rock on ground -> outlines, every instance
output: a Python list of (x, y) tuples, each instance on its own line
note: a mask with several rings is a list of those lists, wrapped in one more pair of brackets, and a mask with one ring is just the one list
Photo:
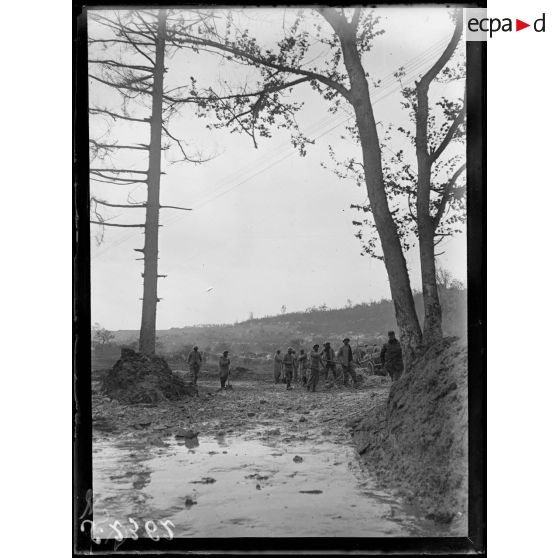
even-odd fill
[(426, 511), (426, 517), (442, 523), (452, 523), (455, 528), (466, 529), (468, 472), (467, 357), (467, 347), (455, 338), (447, 338), (428, 348), (413, 364), (407, 373), (393, 385), (386, 402), (380, 401), (366, 417), (353, 427), (354, 441), (358, 451), (383, 484), (400, 487), (400, 493)]
[(123, 403), (154, 403), (166, 400), (175, 400), (194, 395), (198, 392), (194, 386), (186, 383), (176, 375), (172, 371), (164, 359), (158, 356), (146, 356), (129, 349), (122, 349), (121, 357), (112, 368), (101, 377), (101, 392)]

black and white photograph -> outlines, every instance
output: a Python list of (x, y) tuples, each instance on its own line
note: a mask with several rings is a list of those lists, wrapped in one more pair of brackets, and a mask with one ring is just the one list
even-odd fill
[(80, 16), (76, 62), (78, 117), (74, 220), (76, 230), (74, 364), (74, 537), (82, 553), (194, 549), (326, 550), (385, 549), (414, 540), (412, 549), (426, 549), (424, 541), (437, 541), (445, 551), (484, 549), (485, 355), (485, 245), (484, 110), (485, 65), (481, 43), (467, 42), (463, 4), (393, 4), (370, 6), (249, 6), (189, 5), (83, 6)]

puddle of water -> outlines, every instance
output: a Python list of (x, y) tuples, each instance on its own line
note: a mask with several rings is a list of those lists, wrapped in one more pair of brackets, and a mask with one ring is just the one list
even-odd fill
[(136, 441), (123, 439), (95, 442), (93, 458), (93, 478), (95, 535), (104, 539), (117, 537), (113, 524), (126, 536), (169, 536), (162, 522), (171, 521), (167, 525), (175, 537), (244, 537), (248, 536), (287, 537), (340, 536), (350, 537), (405, 536), (427, 536), (424, 523), (405, 513), (403, 507), (387, 494), (375, 489), (371, 480), (361, 473), (355, 452), (351, 447), (328, 442), (282, 443), (235, 437), (210, 438), (199, 436), (199, 443), (170, 438), (160, 447), (143, 447)]

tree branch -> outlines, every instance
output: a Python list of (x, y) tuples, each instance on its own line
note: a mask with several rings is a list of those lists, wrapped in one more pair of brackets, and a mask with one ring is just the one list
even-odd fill
[(104, 172), (125, 173), (130, 173), (143, 174), (147, 175), (149, 171), (143, 171), (131, 169), (121, 169), (99, 168), (92, 168), (91, 167), (90, 172)]
[(168, 137), (176, 143), (181, 151), (185, 160), (189, 162), (195, 163), (197, 164), (209, 161), (212, 158), (202, 159), (201, 157), (198, 159), (193, 159), (187, 155), (182, 145), (182, 141), (172, 135), (164, 125), (162, 125), (162, 129)]
[(90, 108), (89, 111), (94, 114), (105, 114), (109, 116), (114, 119), (120, 119), (137, 122), (145, 123), (149, 123), (151, 119), (147, 118), (141, 119), (118, 114), (107, 110), (106, 109)]
[(114, 204), (106, 202), (102, 200), (100, 200), (92, 196), (91, 201), (93, 201), (99, 204), (110, 207), (125, 208), (147, 208), (146, 204)]
[(433, 66), (428, 70), (417, 84), (417, 88), (422, 88), (427, 89), (432, 81), (447, 63), (453, 54), (461, 37), (463, 28), (463, 19), (461, 10), (458, 10), (456, 19), (456, 23), (452, 37), (445, 49)]
[(107, 144), (103, 144), (96, 141), (97, 140), (90, 139), (89, 142), (99, 149), (108, 149), (106, 150), (115, 149), (123, 149), (144, 150), (148, 150), (149, 146), (144, 144), (136, 145), (137, 146), (129, 145)]
[(100, 59), (91, 59), (87, 62), (92, 63), (104, 65), (113, 67), (122, 68), (127, 68), (135, 70), (148, 72), (153, 73), (153, 69), (146, 66), (135, 65), (131, 65), (117, 62), (113, 60), (107, 59), (106, 60)]
[(192, 209), (190, 208), (186, 208), (177, 206), (173, 206), (161, 205), (159, 207), (160, 209), (165, 208), (181, 210), (188, 211), (192, 211)]
[(351, 26), (354, 30), (356, 32), (359, 23), (361, 12), (361, 7), (358, 7), (354, 9), (353, 16), (351, 22)]
[(444, 188), (444, 192), (438, 206), (436, 214), (433, 218), (433, 226), (434, 232), (438, 226), (445, 212), (450, 196), (452, 190), (456, 182), (460, 175), (466, 168), (466, 162), (458, 168)]
[(452, 123), (447, 133), (438, 147), (438, 148), (431, 152), (428, 157), (431, 164), (440, 156), (447, 147), (456, 131), (459, 126), (464, 120), (466, 112), (465, 101), (460, 111), (455, 119)]
[[(88, 78), (89, 77), (103, 84), (120, 89), (127, 89), (134, 92), (145, 94), (151, 94), (151, 87), (147, 87), (143, 88), (132, 86), (125, 82), (117, 83), (105, 80), (96, 76), (92, 74), (88, 74)], [(145, 76), (145, 79), (149, 78), (151, 76)], [(142, 79), (138, 79), (134, 81), (142, 81)], [(129, 83), (133, 83), (132, 79)]]
[(122, 227), (129, 228), (144, 228), (146, 224), (120, 224), (112, 223), (101, 221), (90, 221), (91, 224), (96, 224), (104, 226)]
[(312, 77), (304, 77), (282, 84), (273, 85), (268, 87), (264, 86), (263, 90), (252, 92), (240, 93), (228, 95), (219, 95), (212, 90), (211, 91), (214, 96), (208, 96), (202, 97), (198, 96), (192, 97), (187, 97), (182, 99), (178, 98), (173, 98), (167, 95), (164, 95), (164, 99), (172, 103), (183, 103), (205, 101), (211, 101), (253, 97), (260, 97), (286, 89), (305, 82), (311, 81)]
[(208, 39), (200, 39), (191, 35), (183, 34), (183, 40), (195, 45), (207, 46), (230, 53), (238, 57), (249, 61), (257, 65), (275, 69), (281, 72), (298, 74), (305, 76), (311, 80), (317, 80), (334, 89), (350, 101), (351, 95), (350, 90), (333, 79), (318, 73), (277, 63), (271, 61), (233, 46)]

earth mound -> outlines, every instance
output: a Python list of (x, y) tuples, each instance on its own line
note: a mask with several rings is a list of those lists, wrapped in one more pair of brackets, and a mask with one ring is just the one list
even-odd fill
[(154, 403), (165, 400), (176, 400), (184, 397), (197, 395), (197, 390), (194, 385), (185, 383), (181, 378), (174, 374), (164, 359), (156, 355), (148, 356), (137, 353), (131, 349), (122, 349), (120, 358), (111, 369), (106, 372), (101, 379), (101, 391), (108, 396), (121, 402), (130, 404), (137, 403)]
[(467, 530), (468, 460), (467, 347), (455, 338), (446, 338), (426, 349), (401, 379), (393, 384), (386, 403), (375, 406), (367, 416), (354, 426), (353, 436), (357, 449), (382, 484), (399, 487), (399, 492), (411, 502), (425, 510), (427, 518), (443, 523), (451, 523), (452, 529)]

